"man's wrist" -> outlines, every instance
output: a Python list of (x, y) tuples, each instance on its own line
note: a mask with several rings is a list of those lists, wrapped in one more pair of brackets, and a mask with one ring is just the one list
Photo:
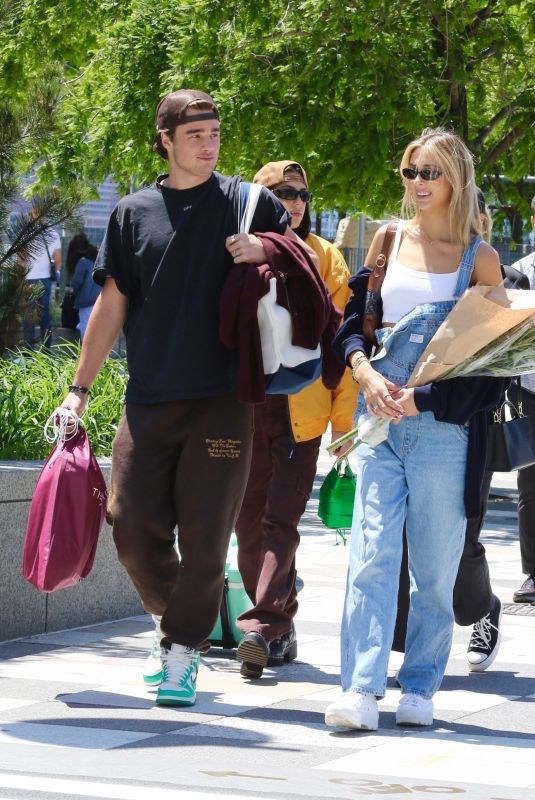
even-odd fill
[(71, 393), (87, 396), (90, 394), (90, 388), (83, 385), (72, 384), (68, 387), (68, 391)]

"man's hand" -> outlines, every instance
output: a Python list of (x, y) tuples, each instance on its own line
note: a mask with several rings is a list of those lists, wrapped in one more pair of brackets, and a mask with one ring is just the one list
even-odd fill
[(263, 264), (268, 260), (263, 246), (259, 238), (252, 234), (244, 233), (238, 233), (227, 238), (225, 246), (236, 264), (240, 263)]
[(86, 408), (88, 400), (88, 395), (71, 392), (69, 392), (59, 407), (73, 411), (79, 417), (81, 417)]
[[(59, 407), (64, 408), (75, 413), (79, 419), (84, 412), (88, 401), (88, 395), (71, 392), (69, 393)], [(74, 433), (78, 423), (69, 418), (69, 422), (67, 423), (66, 432), (68, 436)]]

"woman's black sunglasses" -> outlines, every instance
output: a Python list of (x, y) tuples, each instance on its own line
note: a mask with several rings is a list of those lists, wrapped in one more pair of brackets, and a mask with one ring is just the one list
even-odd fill
[(285, 187), (281, 187), (273, 190), (274, 193), (278, 198), (286, 200), (293, 201), (299, 197), (303, 202), (307, 203), (311, 201), (312, 197), (312, 193), (307, 190), (297, 190), (292, 187), (289, 186)]
[(418, 169), (414, 167), (406, 167), (402, 169), (402, 175), (409, 180), (415, 180), (419, 174), (424, 181), (432, 181), (437, 179), (442, 176), (442, 172), (436, 169), (428, 168)]

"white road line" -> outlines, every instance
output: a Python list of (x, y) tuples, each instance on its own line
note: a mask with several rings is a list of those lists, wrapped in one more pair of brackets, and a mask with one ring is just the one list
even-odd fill
[(204, 790), (179, 788), (167, 789), (145, 784), (141, 786), (75, 780), (67, 778), (53, 778), (35, 777), (22, 774), (7, 774), (0, 772), (0, 799), (5, 800), (11, 800), (2, 795), (2, 790), (17, 790), (34, 791), (37, 800), (39, 793), (44, 792), (94, 798), (106, 798), (106, 800), (145, 800), (152, 795), (160, 800), (175, 800), (179, 797), (186, 799), (190, 797), (196, 800), (238, 800), (241, 795), (231, 794), (221, 794)]

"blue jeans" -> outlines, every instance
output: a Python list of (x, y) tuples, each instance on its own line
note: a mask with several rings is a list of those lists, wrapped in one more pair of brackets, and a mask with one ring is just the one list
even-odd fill
[[(342, 627), (342, 689), (383, 696), (386, 688), (388, 661), (394, 634), (404, 526), (406, 522), (410, 581), (410, 601), (404, 662), (397, 677), (403, 691), (432, 698), (442, 680), (451, 646), (454, 619), (452, 597), (466, 529), (464, 490), (469, 426), (438, 422), (430, 411), (390, 424), (388, 440), (373, 448), (365, 444), (358, 445), (357, 485), (350, 551), (350, 561)], [(425, 347), (453, 304), (446, 302), (420, 305), (394, 327), (377, 331), (383, 348), (373, 367), (398, 386), (405, 384)], [(362, 397), (357, 407), (357, 416), (366, 408)]]
[[(46, 347), (50, 346), (51, 330), (50, 305), (52, 282), (50, 278), (43, 278), (41, 279), (31, 279), (26, 282), (30, 284), (41, 284), (43, 288), (41, 295), (31, 310), (34, 315), (37, 311), (39, 318), (39, 323), (42, 343)], [(32, 345), (35, 343), (35, 326), (33, 322), (28, 322), (26, 319), (23, 323), (24, 340), (27, 344)]]
[(79, 317), (79, 322), (77, 328), (80, 334), (80, 341), (83, 341), (88, 322), (93, 308), (93, 306), (87, 306), (78, 309)]
[(388, 440), (374, 449), (364, 444), (358, 447), (357, 490), (350, 548), (348, 577), (342, 628), (342, 686), (344, 691), (351, 690), (383, 696), (386, 688), (388, 661), (393, 638), (397, 607), (397, 597), (403, 542), (403, 527), (406, 519), (409, 554), (410, 600), (405, 657), (397, 678), (403, 690), (431, 698), (440, 686), (450, 652), (453, 628), (452, 594), (464, 540), (466, 520), (463, 500), (468, 428), (436, 421), (429, 411), (391, 425)]

